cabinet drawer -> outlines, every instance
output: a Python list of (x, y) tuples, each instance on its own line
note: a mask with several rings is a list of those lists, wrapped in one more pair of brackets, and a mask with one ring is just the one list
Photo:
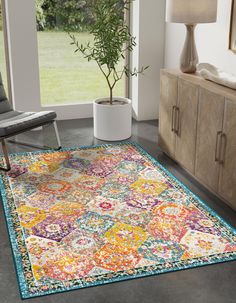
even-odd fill
[(175, 156), (179, 163), (193, 174), (194, 173), (195, 159), (196, 142), (197, 124), (198, 102), (198, 86), (190, 83), (182, 79), (179, 79), (178, 86), (178, 105), (177, 118), (176, 116), (178, 126), (176, 135), (176, 145)]
[(161, 84), (160, 88), (161, 94), (160, 99), (159, 116), (160, 114), (159, 123), (159, 144), (162, 150), (170, 156), (174, 157), (175, 149), (175, 134), (172, 130), (172, 123), (173, 107), (177, 104), (178, 90), (178, 77), (177, 77), (163, 73), (161, 76)]
[(219, 173), (219, 162), (216, 161), (217, 137), (218, 132), (222, 131), (222, 127), (224, 110), (224, 97), (202, 88), (200, 88), (199, 95), (199, 107), (198, 116), (197, 133), (196, 156), (196, 160), (195, 173), (196, 177), (214, 191), (218, 191)]
[(223, 97), (200, 87), (199, 100), (198, 120), (197, 133), (196, 158), (196, 166), (195, 173), (197, 178), (210, 188), (216, 191), (218, 190), (219, 174), (219, 162), (216, 161), (217, 146), (219, 138), (217, 135), (222, 129), (223, 118), (224, 110), (224, 97)]
[(226, 100), (225, 105), (224, 117), (223, 130), (223, 136), (221, 144), (221, 157), (222, 163), (220, 169), (219, 193), (224, 199), (228, 200), (231, 205), (236, 209), (236, 106), (235, 102), (231, 102), (230, 100)]

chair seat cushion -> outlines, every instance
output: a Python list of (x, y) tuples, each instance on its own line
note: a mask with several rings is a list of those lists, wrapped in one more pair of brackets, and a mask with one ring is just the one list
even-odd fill
[(14, 110), (1, 114), (0, 115), (0, 137), (8, 136), (9, 135), (26, 130), (32, 128), (36, 127), (53, 120), (56, 118), (56, 113), (52, 111), (31, 112), (27, 112), (13, 111)]

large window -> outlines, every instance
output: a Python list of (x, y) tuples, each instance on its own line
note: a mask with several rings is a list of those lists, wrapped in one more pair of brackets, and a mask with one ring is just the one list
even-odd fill
[[(107, 85), (104, 78), (95, 62), (88, 62), (78, 53), (74, 53), (74, 47), (70, 45), (71, 40), (67, 32), (75, 31), (79, 32), (78, 37), (81, 43), (92, 41), (93, 37), (88, 33), (89, 27), (92, 21), (91, 12), (91, 7), (96, 0), (89, 0), (85, 1), (77, 0), (36, 0), (37, 25), (38, 35), (38, 48), (39, 56), (40, 78), (41, 102), (43, 106), (52, 105), (57, 105), (76, 104), (88, 102), (92, 102), (95, 98), (103, 97), (108, 95)], [(115, 91), (115, 95), (120, 96), (125, 96), (125, 78), (118, 83)], [(121, 67), (125, 62), (120, 62)]]
[(5, 48), (4, 40), (3, 25), (3, 18), (2, 5), (0, 0), (0, 71), (2, 76), (3, 82), (6, 92), (7, 94), (7, 87), (8, 89), (7, 82), (7, 72), (6, 65)]

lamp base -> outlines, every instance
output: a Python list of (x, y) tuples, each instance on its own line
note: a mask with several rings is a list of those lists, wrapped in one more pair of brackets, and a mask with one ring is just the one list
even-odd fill
[(196, 26), (195, 24), (185, 24), (187, 32), (186, 33), (186, 37), (183, 50), (181, 55), (180, 62), (180, 68), (183, 73), (195, 73), (196, 71), (196, 66), (198, 62), (198, 56), (195, 41), (194, 35), (194, 31)]

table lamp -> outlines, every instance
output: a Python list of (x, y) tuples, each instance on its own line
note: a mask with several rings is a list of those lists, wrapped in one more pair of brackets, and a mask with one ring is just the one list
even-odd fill
[(182, 72), (187, 73), (196, 73), (196, 66), (198, 62), (198, 56), (195, 42), (194, 33), (195, 28), (197, 23), (211, 23), (216, 22), (217, 14), (217, 0), (167, 0), (166, 5), (166, 21), (174, 23), (185, 23), (187, 32), (186, 34), (186, 38), (180, 61), (180, 68)]

